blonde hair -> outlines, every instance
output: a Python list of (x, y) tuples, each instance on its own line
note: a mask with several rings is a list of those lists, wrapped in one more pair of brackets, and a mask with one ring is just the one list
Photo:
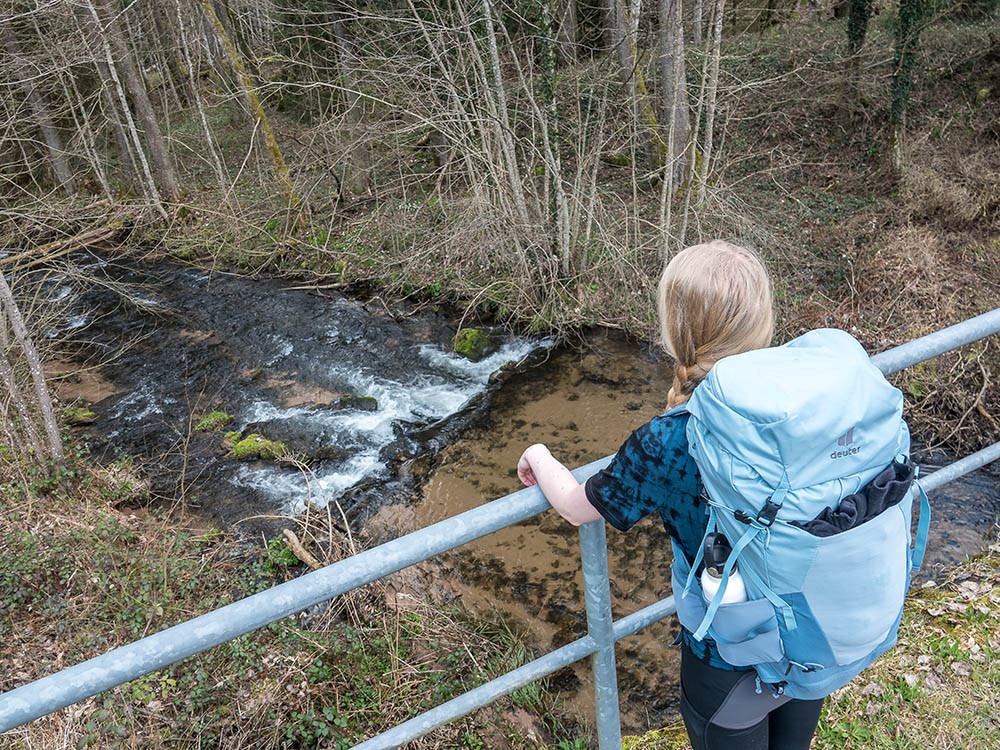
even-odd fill
[(668, 409), (684, 403), (716, 363), (724, 357), (768, 346), (773, 334), (773, 313), (770, 281), (760, 258), (751, 250), (720, 240), (686, 248), (671, 259), (660, 278), (657, 297), (662, 346), (675, 360), (674, 382), (668, 396)]

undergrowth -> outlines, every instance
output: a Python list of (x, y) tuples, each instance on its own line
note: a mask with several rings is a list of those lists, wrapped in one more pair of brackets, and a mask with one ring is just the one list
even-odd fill
[[(428, 608), (380, 583), (372, 585), (297, 616), (284, 619), (9, 732), (0, 739), (2, 748), (247, 748), (345, 748), (512, 669), (532, 658), (521, 638), (498, 623), (468, 620), (459, 612)], [(0, 624), (0, 693), (261, 591), (304, 571), (300, 561), (281, 538), (251, 548), (197, 518), (144, 502), (144, 484), (126, 459), (104, 469), (87, 466), (83, 449), (50, 484), (6, 482), (0, 490)], [(478, 748), (536, 746), (528, 737), (571, 741), (584, 727), (564, 716), (542, 687), (533, 686), (434, 733), (413, 746)], [(298, 531), (317, 555), (339, 557), (349, 545), (315, 543), (315, 518)]]

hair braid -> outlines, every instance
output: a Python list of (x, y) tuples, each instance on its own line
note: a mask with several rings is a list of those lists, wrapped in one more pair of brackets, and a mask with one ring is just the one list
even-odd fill
[(691, 365), (684, 365), (679, 362), (675, 366), (673, 383), (668, 395), (668, 407), (672, 408), (685, 402), (689, 399), (695, 388), (705, 379), (713, 363), (703, 362), (696, 362)]

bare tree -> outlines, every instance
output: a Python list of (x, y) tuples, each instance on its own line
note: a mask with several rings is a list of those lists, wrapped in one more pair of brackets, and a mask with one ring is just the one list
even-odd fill
[(114, 56), (109, 65), (118, 68), (124, 77), (150, 152), (154, 168), (154, 178), (161, 195), (168, 201), (175, 202), (180, 199), (180, 190), (155, 113), (144, 83), (139, 75), (134, 58), (122, 32), (118, 15), (109, 5), (109, 0), (87, 0), (90, 10)]
[(36, 78), (21, 61), (20, 48), (10, 22), (0, 22), (0, 38), (13, 64), (13, 76), (24, 95), (45, 144), (56, 181), (56, 186), (66, 194), (72, 194), (75, 189), (75, 183), (62, 138), (54, 124), (48, 108), (33, 79)]
[[(62, 445), (53, 407), (38, 354), (30, 338), (10, 288), (2, 273), (0, 273), (0, 303), (12, 328), (16, 340), (19, 344), (27, 362), (49, 444), (49, 453), (53, 459), (61, 461), (63, 457)], [(7, 380), (7, 366), (4, 362), (4, 379)]]

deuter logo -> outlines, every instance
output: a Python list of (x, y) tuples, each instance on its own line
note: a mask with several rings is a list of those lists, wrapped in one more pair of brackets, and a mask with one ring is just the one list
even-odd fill
[(830, 455), (830, 459), (837, 459), (860, 453), (860, 447), (854, 444), (854, 436), (855, 428), (852, 427), (848, 432), (839, 438), (837, 442), (839, 446), (843, 446), (845, 450), (835, 450)]

